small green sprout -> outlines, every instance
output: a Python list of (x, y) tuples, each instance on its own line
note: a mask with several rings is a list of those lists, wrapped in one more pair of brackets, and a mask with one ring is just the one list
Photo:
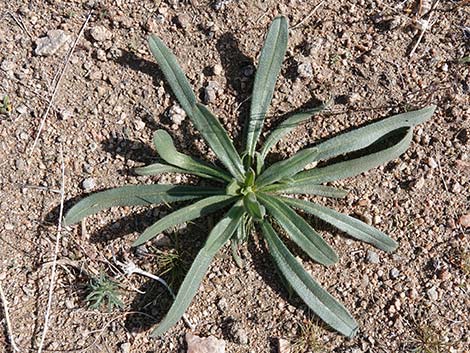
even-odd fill
[(109, 313), (116, 308), (123, 308), (124, 305), (120, 298), (119, 285), (108, 277), (105, 273), (100, 273), (99, 277), (92, 278), (89, 284), (89, 293), (86, 298), (86, 300), (89, 304), (90, 308), (95, 309), (100, 309), (102, 305), (106, 305)]
[[(164, 130), (156, 131), (153, 141), (161, 160), (157, 163), (135, 170), (139, 175), (155, 175), (168, 172), (192, 174), (209, 180), (215, 186), (158, 184), (126, 186), (96, 193), (80, 201), (68, 211), (64, 222), (69, 225), (78, 222), (83, 218), (113, 206), (147, 205), (188, 201), (193, 202), (159, 219), (142, 233), (132, 246), (140, 246), (174, 226), (230, 207), (223, 217), (212, 229), (182, 282), (174, 302), (166, 316), (153, 332), (152, 336), (160, 336), (181, 319), (196, 293), (214, 257), (228, 242), (232, 242), (232, 253), (238, 265), (243, 264), (237, 252), (238, 245), (244, 243), (254, 229), (261, 231), (268, 249), (281, 275), (292, 289), (319, 318), (341, 334), (352, 337), (357, 333), (358, 325), (346, 308), (316, 282), (291, 252), (275, 230), (279, 228), (314, 261), (325, 266), (334, 265), (338, 260), (337, 254), (315, 229), (294, 210), (299, 209), (332, 225), (352, 237), (370, 244), (386, 252), (393, 252), (398, 244), (386, 234), (359, 220), (313, 202), (286, 196), (302, 194), (341, 198), (348, 192), (322, 184), (354, 176), (399, 157), (411, 144), (413, 127), (430, 119), (435, 110), (433, 106), (383, 119), (304, 149), (283, 160), (268, 165), (266, 158), (271, 150), (279, 141), (296, 127), (324, 109), (324, 105), (308, 111), (293, 114), (276, 127), (258, 150), (259, 140), (287, 47), (288, 33), (287, 19), (278, 16), (271, 25), (261, 52), (252, 95), (250, 112), (245, 129), (245, 148), (240, 154), (218, 119), (207, 107), (199, 103), (185, 75), (178, 64), (176, 58), (159, 38), (152, 35), (149, 39), (150, 48), (179, 103), (219, 160), (218, 166), (178, 152), (170, 135)], [(361, 150), (362, 155), (317, 167), (305, 169), (316, 162), (329, 160)]]
[(8, 95), (4, 95), (3, 99), (0, 105), (0, 114), (4, 114), (8, 115), (11, 113), (12, 109), (12, 105), (11, 103)]

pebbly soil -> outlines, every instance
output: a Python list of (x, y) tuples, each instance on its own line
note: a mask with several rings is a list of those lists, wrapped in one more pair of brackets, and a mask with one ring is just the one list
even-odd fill
[[(330, 2), (292, 0), (238, 1), (175, 0), (137, 1), (10, 1), (2, 6), (0, 29), (0, 98), (8, 94), (12, 105), (12, 113), (0, 115), (0, 281), (6, 297), (14, 339), (21, 351), (37, 350), (43, 328), (56, 239), (59, 210), (62, 161), (65, 169), (65, 210), (89, 192), (122, 185), (158, 182), (197, 183), (197, 179), (185, 176), (137, 177), (131, 172), (134, 167), (150, 163), (157, 157), (150, 142), (155, 129), (164, 128), (174, 137), (179, 150), (209, 159), (214, 157), (187, 119), (175, 113), (175, 102), (148, 50), (145, 37), (152, 32), (160, 36), (175, 53), (194, 88), (218, 116), (239, 146), (258, 56), (269, 22), (280, 13), (288, 17), (291, 25), (288, 51), (265, 128), (269, 129), (287, 112), (311, 107), (332, 97), (334, 102), (329, 112), (310, 119), (277, 146), (272, 160), (288, 156), (303, 146), (386, 116), (435, 103), (439, 107), (431, 121), (416, 128), (412, 146), (399, 159), (356, 177), (333, 184), (350, 190), (346, 200), (318, 200), (337, 210), (364, 219), (401, 243), (395, 254), (387, 254), (314, 222), (340, 256), (340, 263), (328, 268), (301, 259), (314, 277), (349, 309), (361, 326), (354, 339), (346, 339), (320, 325), (315, 337), (325, 352), (408, 352), (428, 346), (429, 352), (465, 352), (470, 343), (468, 279), (469, 269), (470, 158), (469, 141), (470, 127), (469, 72), (470, 15), (468, 1), (440, 1), (432, 13), (430, 24), (411, 58), (431, 2), (358, 0)], [(172, 300), (163, 289), (139, 276), (121, 277), (112, 257), (127, 257), (149, 272), (159, 272), (156, 244), (135, 251), (130, 245), (141, 231), (171, 208), (164, 206), (152, 208), (117, 208), (86, 219), (86, 226), (73, 226), (60, 232), (58, 264), (45, 351), (128, 352), (185, 352), (184, 333), (188, 330), (181, 321), (161, 339), (149, 339), (150, 328), (163, 317)], [(300, 326), (314, 319), (301, 301), (283, 288), (261, 239), (255, 234), (242, 251), (247, 267), (239, 270), (227, 249), (215, 260), (187, 314), (197, 325), (193, 332), (202, 336), (214, 335), (227, 341), (227, 352), (277, 352), (278, 339), (299, 340)], [(55, 28), (70, 34), (70, 47), (94, 4), (91, 18), (70, 59), (35, 149), (31, 149), (67, 53), (67, 45), (48, 57), (35, 55), (36, 41)], [(90, 278), (104, 271), (120, 283), (124, 308), (109, 312), (89, 309), (86, 300)], [(208, 217), (168, 233), (173, 242), (160, 250), (167, 253), (177, 246), (185, 263), (194, 257), (216, 219)], [(4, 310), (0, 310), (0, 352), (11, 352)]]

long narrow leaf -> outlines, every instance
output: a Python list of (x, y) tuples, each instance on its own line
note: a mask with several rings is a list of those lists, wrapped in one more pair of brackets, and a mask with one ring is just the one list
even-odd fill
[(393, 116), (385, 119), (337, 136), (315, 146), (319, 153), (316, 160), (324, 160), (364, 148), (370, 145), (392, 131), (407, 127), (412, 127), (424, 122), (431, 118), (437, 106), (433, 105), (420, 110), (414, 111)]
[(398, 245), (394, 240), (384, 233), (373, 227), (357, 219), (312, 202), (290, 198), (283, 198), (284, 202), (296, 208), (298, 208), (319, 218), (355, 238), (362, 241), (369, 243), (382, 250), (388, 252), (394, 251)]
[(264, 194), (258, 194), (259, 201), (265, 206), (268, 211), (285, 230), (291, 239), (293, 241), (308, 255), (315, 261), (324, 265), (332, 265), (338, 261), (338, 257), (334, 251), (324, 240), (307, 222), (288, 206), (286, 204), (283, 200)]
[(267, 243), (270, 252), (276, 264), (283, 276), (292, 288), (307, 305), (317, 315), (326, 323), (335, 330), (348, 337), (353, 337), (357, 331), (358, 325), (347, 309), (324, 289), (313, 279), (296, 259), (280, 239), (273, 228), (267, 221), (262, 221), (261, 227)]
[(116, 188), (96, 193), (89, 196), (83, 199), (73, 206), (67, 213), (64, 221), (67, 226), (78, 222), (87, 216), (92, 215), (102, 210), (115, 206), (129, 206), (146, 205), (188, 200), (205, 196), (219, 195), (224, 194), (225, 190), (219, 188), (195, 186), (180, 186), (160, 184), (154, 184), (150, 185), (133, 185)]
[(271, 133), (267, 138), (262, 147), (260, 151), (261, 158), (264, 160), (266, 156), (272, 147), (286, 135), (299, 125), (312, 117), (312, 115), (316, 114), (324, 110), (327, 104), (323, 104), (313, 109), (303, 112), (296, 113), (279, 124)]
[(310, 183), (305, 183), (291, 182), (293, 183), (281, 184), (275, 184), (269, 185), (259, 190), (262, 192), (289, 194), (300, 194), (315, 195), (336, 198), (342, 198), (349, 194), (347, 190), (340, 189), (338, 188)]
[(190, 205), (179, 209), (165, 216), (146, 229), (133, 244), (133, 246), (138, 246), (150, 240), (162, 232), (171, 227), (200, 217), (214, 212), (226, 206), (234, 201), (236, 197), (224, 195), (214, 196), (205, 198)]
[(189, 306), (199, 287), (202, 280), (210, 265), (214, 256), (230, 238), (239, 225), (243, 216), (244, 212), (241, 202), (237, 202), (229, 211), (226, 215), (213, 229), (209, 235), (204, 247), (198, 253), (178, 292), (174, 302), (166, 316), (155, 329), (152, 333), (152, 336), (156, 337), (160, 336), (176, 323), (183, 315), (186, 310)]
[(269, 185), (277, 181), (291, 177), (296, 174), (300, 171), (304, 169), (306, 165), (316, 160), (318, 152), (315, 148), (308, 148), (298, 152), (293, 156), (285, 160), (280, 161), (275, 163), (268, 168), (260, 175), (256, 181), (256, 186), (259, 188)]
[(193, 121), (195, 125), (219, 159), (225, 166), (228, 170), (237, 180), (242, 181), (244, 177), (245, 171), (240, 157), (226, 131), (215, 116), (210, 112), (208, 108), (201, 104), (197, 104), (193, 109)]
[(193, 107), (196, 103), (196, 97), (185, 75), (177, 62), (176, 58), (160, 39), (154, 35), (151, 35), (148, 40), (151, 51), (171, 88), (181, 106), (190, 118), (191, 116)]
[(397, 158), (407, 150), (412, 138), (412, 129), (409, 128), (403, 138), (399, 140), (396, 144), (384, 150), (361, 157), (337, 163), (321, 168), (313, 168), (309, 170), (301, 172), (292, 177), (294, 185), (305, 185), (318, 184), (355, 176), (363, 172), (376, 167)]
[(183, 169), (170, 165), (162, 163), (157, 162), (146, 166), (136, 168), (133, 170), (136, 174), (141, 176), (154, 175), (158, 175), (164, 173), (183, 173), (192, 174), (192, 173)]
[(232, 179), (229, 175), (219, 168), (212, 166), (193, 157), (184, 154), (177, 151), (170, 135), (164, 130), (157, 130), (154, 135), (154, 144), (160, 157), (168, 163), (202, 176), (209, 175), (223, 181), (228, 181), (229, 183)]
[(273, 183), (284, 178), (293, 176), (306, 167), (310, 163), (317, 161), (331, 158), (367, 147), (389, 133), (396, 130), (407, 127), (412, 127), (429, 119), (435, 111), (436, 106), (431, 106), (417, 111), (401, 114), (379, 121), (328, 140), (316, 146), (302, 150), (286, 160), (281, 161), (274, 164), (265, 170), (259, 177), (257, 181), (257, 186), (260, 187)]
[(271, 24), (268, 34), (260, 55), (258, 67), (255, 78), (250, 113), (250, 118), (246, 132), (246, 151), (250, 157), (254, 157), (257, 141), (261, 132), (267, 110), (272, 99), (276, 81), (279, 74), (287, 47), (288, 33), (288, 27), (286, 18), (282, 17), (277, 17)]

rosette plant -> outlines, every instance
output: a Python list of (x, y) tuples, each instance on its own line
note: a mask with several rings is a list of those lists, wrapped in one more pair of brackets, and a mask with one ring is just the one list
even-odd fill
[[(85, 217), (112, 206), (168, 203), (193, 200), (188, 204), (159, 219), (139, 236), (132, 246), (141, 245), (173, 226), (225, 209), (225, 214), (212, 229), (185, 277), (169, 311), (153, 332), (153, 336), (160, 336), (180, 319), (190, 304), (215, 255), (230, 241), (235, 260), (241, 264), (237, 250), (254, 229), (260, 230), (270, 254), (286, 282), (314, 313), (333, 329), (349, 337), (356, 333), (358, 325), (346, 308), (316, 282), (291, 252), (282, 239), (287, 237), (315, 262), (327, 266), (335, 264), (338, 258), (335, 252), (314, 228), (294, 210), (299, 209), (328, 223), (352, 237), (370, 244), (386, 252), (394, 251), (398, 244), (383, 232), (354, 218), (318, 204), (285, 195), (318, 195), (337, 198), (345, 197), (346, 191), (322, 184), (357, 175), (400, 156), (408, 147), (412, 138), (413, 127), (429, 119), (435, 110), (434, 106), (390, 117), (340, 135), (300, 151), (286, 159), (267, 165), (266, 157), (279, 140), (297, 126), (322, 110), (324, 106), (305, 112), (292, 114), (272, 131), (258, 150), (259, 139), (287, 47), (288, 27), (285, 17), (277, 17), (272, 23), (261, 51), (252, 94), (250, 112), (244, 133), (245, 147), (241, 154), (237, 151), (224, 127), (207, 107), (199, 103), (175, 57), (159, 38), (153, 35), (149, 39), (150, 49), (179, 103), (217, 157), (219, 164), (205, 162), (177, 151), (170, 135), (164, 130), (156, 131), (153, 142), (162, 161), (136, 170), (139, 175), (154, 175), (162, 173), (186, 173), (210, 180), (209, 186), (156, 184), (126, 186), (96, 193), (82, 200), (68, 211), (65, 222), (72, 225)], [(329, 160), (355, 151), (365, 152), (351, 158), (338, 160), (320, 167), (305, 169), (316, 162)]]

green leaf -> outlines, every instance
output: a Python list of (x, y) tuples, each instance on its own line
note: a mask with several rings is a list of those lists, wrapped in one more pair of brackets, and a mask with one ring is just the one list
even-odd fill
[(181, 173), (192, 174), (192, 173), (186, 170), (170, 165), (162, 163), (154, 163), (149, 165), (141, 167), (135, 168), (134, 171), (137, 175), (143, 176), (150, 175), (158, 175), (164, 173)]
[(328, 140), (314, 147), (319, 151), (316, 160), (325, 160), (331, 158), (367, 147), (392, 131), (407, 127), (412, 127), (424, 122), (431, 118), (436, 108), (434, 105), (423, 109), (393, 116), (343, 134)]
[(191, 119), (193, 107), (196, 103), (196, 97), (185, 75), (177, 62), (176, 58), (159, 38), (155, 35), (151, 35), (148, 40), (150, 49), (165, 77), (178, 101), (183, 109)]
[(386, 163), (397, 158), (407, 150), (412, 138), (412, 129), (408, 127), (406, 135), (392, 146), (384, 150), (361, 157), (337, 163), (321, 168), (315, 168), (305, 171), (299, 173), (293, 177), (293, 181), (294, 185), (317, 184), (328, 182), (358, 175), (365, 171)]
[(319, 218), (355, 238), (373, 245), (383, 251), (390, 252), (394, 251), (398, 245), (394, 240), (384, 233), (373, 227), (357, 219), (330, 209), (312, 202), (290, 198), (282, 198), (286, 203), (296, 208), (298, 208)]
[(193, 109), (193, 121), (195, 125), (219, 159), (233, 176), (239, 181), (244, 180), (245, 170), (240, 157), (226, 131), (215, 116), (202, 104), (197, 104)]
[(267, 243), (270, 252), (277, 266), (285, 279), (288, 281), (292, 288), (309, 307), (312, 311), (331, 327), (345, 336), (352, 337), (356, 334), (358, 327), (357, 323), (345, 307), (340, 303), (324, 289), (313, 279), (296, 259), (280, 239), (271, 225), (266, 220), (261, 223), (261, 227)]
[(272, 147), (286, 135), (299, 125), (312, 117), (312, 115), (316, 114), (324, 110), (327, 104), (320, 105), (320, 106), (310, 110), (303, 112), (296, 113), (284, 121), (279, 124), (276, 129), (272, 131), (270, 135), (267, 138), (260, 152), (261, 158), (264, 160), (266, 156)]
[(382, 120), (346, 133), (330, 139), (313, 147), (301, 150), (286, 160), (281, 161), (274, 164), (265, 170), (259, 177), (256, 184), (259, 188), (285, 178), (291, 177), (301, 171), (309, 164), (316, 161), (332, 158), (336, 156), (358, 150), (367, 147), (389, 133), (396, 130), (406, 127), (411, 127), (427, 120), (432, 116), (436, 107), (433, 106), (417, 111), (401, 114)]
[(272, 99), (276, 81), (281, 69), (282, 64), (287, 47), (288, 35), (288, 25), (285, 17), (276, 17), (271, 25), (261, 52), (253, 89), (253, 93), (250, 111), (250, 117), (246, 131), (246, 150), (249, 156), (254, 157), (257, 142), (263, 126), (266, 113)]
[(229, 211), (221, 221), (211, 231), (205, 244), (196, 257), (178, 292), (174, 302), (166, 316), (152, 333), (153, 338), (160, 336), (170, 328), (181, 318), (191, 302), (197, 291), (204, 276), (207, 271), (212, 260), (215, 255), (230, 238), (238, 227), (245, 212), (240, 202), (237, 202)]
[(133, 244), (134, 247), (141, 245), (152, 239), (160, 233), (171, 227), (214, 212), (226, 206), (234, 201), (236, 197), (224, 195), (218, 195), (205, 198), (190, 205), (179, 209), (165, 216), (146, 229)]
[(310, 182), (308, 183), (293, 182), (285, 184), (275, 184), (269, 185), (259, 190), (261, 192), (277, 193), (288, 194), (300, 194), (315, 195), (336, 198), (343, 198), (348, 194), (348, 190), (339, 189), (334, 187), (319, 185)]
[(255, 220), (262, 220), (265, 214), (265, 210), (264, 207), (260, 205), (254, 193), (253, 192), (249, 192), (248, 194), (243, 197), (243, 202), (245, 209)]
[(257, 196), (259, 201), (265, 206), (268, 211), (274, 218), (285, 230), (292, 241), (293, 241), (315, 261), (327, 266), (335, 263), (338, 261), (338, 257), (334, 251), (324, 240), (307, 222), (288, 206), (283, 200), (264, 194), (258, 194)]
[(305, 168), (305, 166), (314, 161), (319, 152), (314, 148), (308, 148), (298, 152), (293, 156), (285, 160), (280, 161), (275, 163), (268, 168), (260, 175), (256, 181), (257, 188), (262, 188), (267, 185), (271, 184), (282, 179), (286, 179), (294, 175)]
[(133, 185), (120, 187), (96, 193), (89, 196), (83, 199), (73, 206), (67, 213), (64, 221), (67, 226), (78, 222), (87, 216), (92, 215), (102, 210), (115, 206), (129, 206), (146, 205), (188, 200), (205, 196), (219, 195), (224, 194), (225, 190), (219, 188), (195, 186), (181, 186), (158, 184), (150, 185)]
[(231, 176), (226, 173), (222, 170), (214, 166), (212, 166), (193, 157), (184, 154), (177, 151), (170, 135), (164, 130), (157, 130), (154, 135), (154, 144), (160, 157), (168, 163), (201, 176), (209, 176), (216, 179), (229, 182), (232, 180)]

